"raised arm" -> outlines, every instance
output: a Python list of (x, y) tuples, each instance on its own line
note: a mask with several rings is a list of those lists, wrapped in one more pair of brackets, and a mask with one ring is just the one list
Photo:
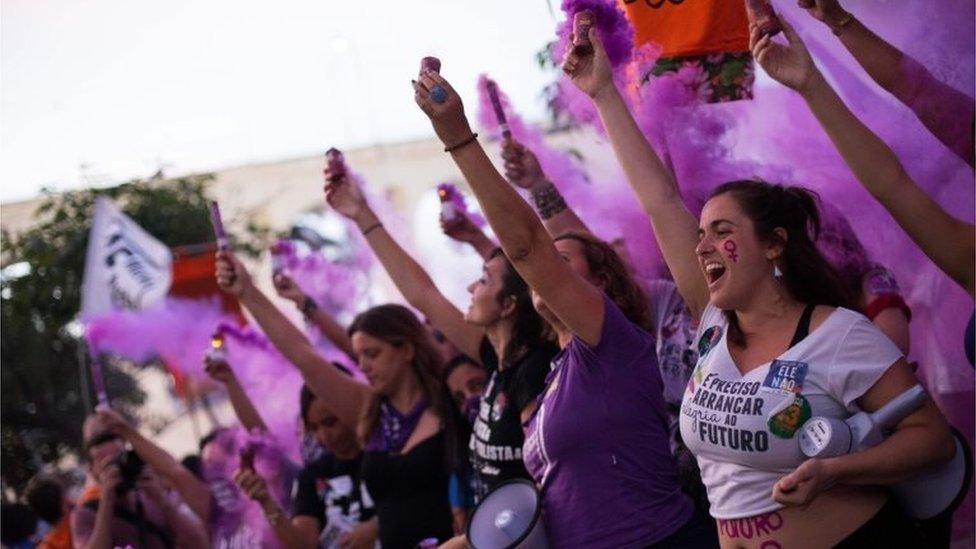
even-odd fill
[(170, 482), (190, 508), (205, 524), (209, 522), (211, 503), (211, 494), (208, 486), (166, 451), (145, 437), (122, 417), (110, 409), (103, 409), (98, 411), (99, 418), (108, 430), (118, 435), (127, 441), (142, 460)]
[(334, 209), (357, 224), (377, 257), (407, 302), (417, 309), (461, 351), (469, 356), (478, 357), (481, 342), (485, 335), (483, 328), (466, 323), (462, 314), (439, 290), (423, 267), (396, 242), (370, 207), (355, 181), (343, 178), (326, 186), (326, 199)]
[(751, 39), (753, 56), (771, 77), (800, 93), (860, 183), (885, 207), (898, 223), (935, 264), (973, 296), (976, 276), (973, 259), (976, 254), (976, 227), (949, 215), (911, 179), (891, 149), (854, 116), (818, 70), (801, 40), (788, 22), (783, 21), (784, 33), (789, 41), (788, 45), (781, 45), (765, 37), (760, 40), (754, 28)]
[(250, 312), (272, 342), (282, 354), (300, 370), (305, 381), (316, 396), (326, 401), (343, 423), (349, 426), (357, 425), (362, 412), (372, 396), (372, 389), (341, 373), (314, 349), (303, 333), (286, 318), (263, 293), (255, 287), (245, 268), (230, 252), (221, 251), (217, 253), (216, 274), (217, 281), (222, 290), (235, 296)]
[(808, 5), (804, 6), (811, 15), (829, 27), (859, 64), (875, 82), (911, 109), (928, 130), (956, 154), (973, 166), (974, 162), (973, 139), (973, 119), (974, 111), (973, 98), (938, 80), (925, 67), (877, 35), (841, 6), (838, 0), (805, 0)]
[(317, 545), (318, 533), (322, 525), (320, 521), (303, 516), (288, 520), (287, 514), (279, 505), (271, 495), (265, 480), (251, 468), (237, 469), (234, 475), (234, 481), (248, 497), (260, 505), (268, 522), (284, 549), (314, 549)]
[[(427, 70), (415, 84), (415, 99), (423, 111), (430, 117), (437, 135), (447, 146), (477, 198), (505, 253), (519, 273), (543, 299), (549, 309), (574, 333), (590, 345), (598, 344), (603, 324), (604, 308), (602, 294), (597, 288), (579, 276), (557, 252), (552, 239), (530, 207), (506, 181), (496, 169), (474, 136), (463, 110), (460, 97), (438, 73)], [(430, 91), (437, 85), (448, 95), (444, 102), (438, 103), (432, 101)]]
[(693, 317), (697, 320), (709, 301), (708, 289), (695, 252), (698, 230), (697, 221), (685, 205), (674, 180), (637, 125), (612, 79), (610, 64), (596, 30), (590, 29), (590, 39), (593, 45), (593, 52), (582, 57), (568, 50), (562, 67), (578, 88), (593, 99), (617, 157), (642, 207), (649, 217), (658, 243), (679, 290)]
[(115, 456), (104, 456), (101, 460), (93, 465), (93, 474), (97, 477), (101, 492), (98, 508), (93, 517), (87, 512), (79, 513), (74, 511), (71, 515), (71, 530), (73, 545), (80, 549), (112, 549), (111, 525), (117, 500), (116, 488), (122, 481), (118, 466), (115, 463)]
[(326, 311), (319, 307), (313, 298), (304, 294), (297, 284), (287, 274), (279, 273), (274, 278), (273, 282), (278, 295), (295, 303), (307, 320), (313, 323), (329, 341), (355, 362), (357, 360), (347, 330)]
[(207, 355), (204, 360), (206, 373), (213, 379), (224, 385), (236, 416), (244, 428), (248, 431), (256, 429), (267, 432), (267, 426), (240, 383), (233, 370), (226, 361), (214, 359)]
[(502, 156), (504, 160), (505, 175), (511, 183), (530, 192), (534, 207), (549, 234), (554, 237), (569, 232), (591, 232), (585, 224), (567, 204), (557, 188), (546, 176), (533, 152), (518, 142), (508, 139), (503, 144)]

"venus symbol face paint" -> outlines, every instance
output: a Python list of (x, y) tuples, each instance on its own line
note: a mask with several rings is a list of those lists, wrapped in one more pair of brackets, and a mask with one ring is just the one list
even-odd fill
[(735, 241), (731, 240), (726, 240), (723, 245), (723, 248), (726, 252), (729, 259), (733, 262), (737, 262), (738, 257), (737, 250), (737, 246)]

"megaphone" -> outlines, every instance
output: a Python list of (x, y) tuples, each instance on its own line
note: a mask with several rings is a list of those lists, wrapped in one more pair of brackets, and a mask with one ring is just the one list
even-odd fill
[(524, 479), (514, 479), (501, 483), (489, 492), (473, 511), (467, 530), (467, 542), (475, 549), (547, 549), (548, 545), (544, 526), (541, 520), (541, 498), (533, 483)]
[[(882, 442), (887, 431), (923, 405), (927, 395), (921, 385), (916, 385), (893, 399), (873, 413), (861, 412), (845, 420), (818, 416), (810, 419), (802, 426), (799, 443), (802, 453), (808, 457), (829, 458), (870, 448)], [(894, 496), (908, 516), (918, 519), (928, 519), (958, 505), (967, 490), (971, 473), (968, 448), (961, 440), (957, 433), (953, 433), (956, 450), (955, 456), (949, 462), (937, 465), (909, 479), (891, 487)]]

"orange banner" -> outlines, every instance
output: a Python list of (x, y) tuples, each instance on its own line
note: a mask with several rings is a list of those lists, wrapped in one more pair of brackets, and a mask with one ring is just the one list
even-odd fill
[(661, 57), (679, 57), (722, 52), (743, 52), (748, 50), (748, 24), (743, 0), (619, 0), (635, 30), (635, 46), (651, 43), (662, 47)]

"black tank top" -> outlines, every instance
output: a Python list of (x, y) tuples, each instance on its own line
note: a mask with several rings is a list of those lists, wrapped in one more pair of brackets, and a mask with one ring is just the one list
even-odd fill
[(448, 497), (448, 469), (445, 459), (445, 435), (443, 430), (424, 440), (405, 454), (392, 454), (388, 452), (368, 451), (363, 454), (362, 477), (374, 501), (379, 524), (379, 539), (384, 549), (406, 548), (413, 549), (422, 539), (434, 537), (442, 543), (453, 536), (452, 518)]

